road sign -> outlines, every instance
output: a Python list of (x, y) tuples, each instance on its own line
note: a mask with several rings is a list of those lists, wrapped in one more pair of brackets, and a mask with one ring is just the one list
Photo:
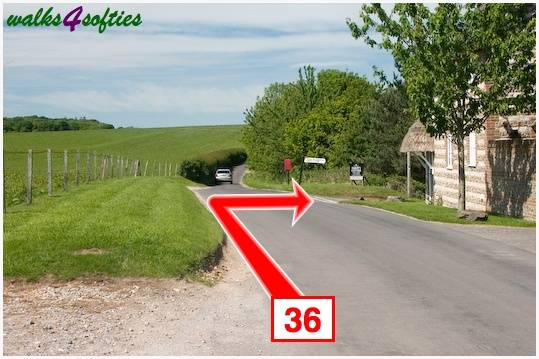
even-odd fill
[(304, 163), (311, 163), (320, 164), (324, 164), (326, 163), (326, 159), (324, 158), (308, 157), (304, 157)]
[(363, 179), (363, 170), (364, 166), (363, 164), (351, 163), (350, 166), (350, 170), (349, 172), (350, 176), (350, 180), (353, 181), (359, 180), (362, 181)]
[[(276, 302), (278, 311), (272, 311), (271, 326), (271, 341), (335, 341), (335, 311), (328, 309), (335, 304), (335, 297), (312, 298), (305, 296), (249, 231), (233, 212), (237, 210), (293, 210), (292, 227), (315, 201), (293, 180), (294, 194), (221, 195), (213, 195), (208, 198), (207, 205), (252, 271), (258, 281), (266, 293), (272, 300), (272, 309)], [(281, 301), (285, 299), (294, 301)]]

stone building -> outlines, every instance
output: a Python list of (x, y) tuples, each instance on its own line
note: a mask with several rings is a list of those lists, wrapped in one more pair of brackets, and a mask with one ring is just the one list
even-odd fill
[[(536, 120), (535, 115), (494, 116), (487, 119), (484, 129), (467, 137), (465, 143), (466, 208), (532, 219), (536, 218), (536, 195), (535, 174), (536, 152)], [(458, 201), (458, 162), (456, 145), (452, 143), (450, 134), (439, 138), (433, 138), (429, 141), (425, 140), (426, 133), (424, 127), (417, 121), (412, 126), (403, 140), (400, 151), (418, 155), (426, 168), (427, 189), (426, 198), (430, 202), (456, 208)], [(428, 180), (432, 182), (429, 194)]]

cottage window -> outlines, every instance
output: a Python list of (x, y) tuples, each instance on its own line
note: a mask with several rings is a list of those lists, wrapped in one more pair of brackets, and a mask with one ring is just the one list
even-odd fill
[(469, 167), (476, 167), (477, 163), (477, 156), (476, 137), (476, 133), (472, 131), (469, 135), (469, 163)]
[(446, 138), (447, 144), (446, 155), (447, 169), (453, 169), (453, 155), (452, 140), (452, 136), (451, 134), (447, 134)]

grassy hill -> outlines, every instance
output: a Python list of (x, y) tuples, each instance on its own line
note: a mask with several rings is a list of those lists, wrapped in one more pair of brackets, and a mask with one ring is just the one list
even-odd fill
[(18, 168), (24, 168), (24, 161), (14, 161), (16, 157), (10, 155), (14, 152), (25, 152), (29, 149), (39, 152), (50, 148), (54, 151), (95, 151), (103, 153), (127, 156), (144, 160), (170, 161), (175, 162), (217, 150), (241, 146), (240, 141), (241, 126), (202, 126), (200, 127), (189, 127), (138, 129), (132, 128), (108, 130), (63, 131), (57, 132), (4, 133), (4, 150), (6, 171)]
[[(21, 277), (34, 280), (50, 273), (60, 278), (68, 279), (83, 275), (102, 274), (118, 276), (173, 277), (185, 275), (199, 269), (215, 251), (222, 240), (222, 232), (217, 223), (186, 186), (193, 183), (181, 177), (127, 177), (86, 184), (84, 180), (86, 159), (86, 153), (95, 151), (99, 154), (120, 155), (139, 160), (178, 163), (184, 160), (209, 154), (214, 156), (221, 150), (240, 147), (240, 126), (210, 126), (152, 129), (118, 129), (52, 132), (4, 133), (4, 175), (7, 200), (10, 205), (4, 212), (4, 275), (8, 277)], [(36, 196), (32, 205), (18, 204), (24, 202), (27, 149), (33, 149), (35, 192), (46, 193), (46, 148), (53, 149), (54, 197)], [(69, 168), (70, 182), (68, 193), (61, 190), (64, 149), (70, 152)], [(78, 187), (74, 186), (74, 153), (81, 150), (82, 184)]]
[(9, 205), (22, 202), (25, 185), (26, 165), (26, 153), (29, 148), (33, 150), (34, 183), (38, 194), (46, 189), (46, 172), (47, 166), (46, 151), (49, 147), (53, 152), (53, 162), (54, 182), (57, 189), (61, 188), (63, 164), (63, 151), (68, 150), (70, 154), (69, 166), (70, 176), (70, 182), (74, 183), (75, 161), (75, 153), (78, 149), (81, 153), (81, 164), (83, 175), (85, 170), (87, 152), (96, 151), (98, 155), (118, 155), (143, 161), (150, 160), (150, 166), (155, 162), (170, 162), (175, 164), (188, 159), (212, 152), (230, 148), (241, 147), (240, 140), (241, 126), (201, 126), (193, 127), (136, 129), (135, 128), (98, 130), (47, 132), (15, 133), (4, 133), (4, 176), (7, 201)]

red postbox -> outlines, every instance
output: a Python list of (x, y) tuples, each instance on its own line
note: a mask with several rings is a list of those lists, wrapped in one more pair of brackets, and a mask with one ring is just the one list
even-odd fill
[(290, 159), (285, 159), (284, 162), (284, 171), (289, 172), (292, 170), (292, 160)]

